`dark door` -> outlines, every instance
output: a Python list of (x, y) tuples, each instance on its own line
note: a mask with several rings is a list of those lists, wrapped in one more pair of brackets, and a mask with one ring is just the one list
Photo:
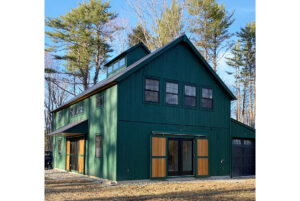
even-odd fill
[(78, 144), (78, 140), (71, 140), (70, 143), (70, 168), (71, 172), (73, 170), (78, 171), (78, 148), (79, 148)]
[(255, 175), (255, 141), (252, 139), (245, 139), (237, 138), (232, 140), (232, 177), (239, 176)]
[(193, 140), (191, 139), (187, 139), (169, 138), (168, 141), (168, 176), (183, 175), (192, 175), (193, 173)]

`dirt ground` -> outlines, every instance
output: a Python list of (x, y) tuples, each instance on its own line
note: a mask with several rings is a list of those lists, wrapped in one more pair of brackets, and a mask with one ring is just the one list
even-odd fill
[(229, 200), (255, 200), (255, 178), (230, 179), (214, 180), (204, 180), (199, 179), (191, 181), (171, 182), (158, 182), (128, 183), (124, 183), (116, 185), (107, 185), (95, 182), (95, 181), (72, 177), (61, 179), (55, 179), (47, 176), (47, 173), (45, 176), (45, 200), (53, 201), (54, 200), (76, 200), (80, 201), (91, 200), (151, 200)]

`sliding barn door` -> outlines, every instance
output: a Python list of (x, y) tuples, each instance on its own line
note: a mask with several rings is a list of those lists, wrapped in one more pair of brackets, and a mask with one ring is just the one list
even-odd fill
[(151, 178), (166, 178), (167, 176), (167, 151), (166, 152), (167, 146), (167, 141), (166, 137), (156, 137), (152, 136), (151, 139), (151, 162), (150, 160), (151, 166), (151, 170), (150, 175), (151, 173)]
[(67, 140), (66, 143), (66, 170), (69, 171), (70, 169), (70, 140)]
[(78, 169), (79, 173), (82, 173), (83, 175), (84, 171), (84, 155), (85, 145), (85, 141), (84, 139), (80, 139), (79, 142), (79, 152), (78, 165)]
[(196, 157), (196, 167), (197, 165), (196, 172), (196, 176), (207, 176), (209, 175), (208, 168), (208, 140), (206, 139), (201, 139), (197, 138), (196, 141), (197, 146), (195, 147), (197, 148), (196, 151), (197, 152)]

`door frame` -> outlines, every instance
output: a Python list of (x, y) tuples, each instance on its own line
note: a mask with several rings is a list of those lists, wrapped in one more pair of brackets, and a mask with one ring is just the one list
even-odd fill
[[(177, 138), (170, 138), (172, 137), (168, 138), (168, 144), (169, 142), (169, 140), (175, 140), (179, 143), (177, 145), (178, 153), (178, 171), (174, 174), (176, 175), (170, 175), (170, 172), (167, 170), (168, 176), (193, 176), (194, 172), (194, 147), (194, 139), (193, 137), (189, 138), (181, 138), (175, 137)], [(185, 172), (181, 169), (183, 169), (183, 158), (182, 154), (183, 148), (183, 141), (191, 141), (192, 146), (191, 150), (192, 148), (192, 170), (188, 172), (187, 171)], [(167, 168), (168, 170), (168, 160), (167, 162)], [(169, 152), (167, 152), (167, 155), (169, 155)], [(169, 146), (169, 144), (167, 145)], [(167, 151), (169, 151), (168, 149)]]
[[(65, 168), (66, 171), (70, 172), (74, 172), (80, 174), (85, 174), (86, 166), (85, 168), (86, 152), (86, 145), (87, 139), (86, 141), (86, 136), (73, 137), (73, 136), (71, 137), (66, 137), (66, 142), (69, 141), (70, 141), (70, 154), (68, 154), (66, 154), (66, 156), (67, 158), (67, 155), (69, 155), (69, 170), (68, 170)], [(80, 146), (79, 144), (80, 140), (84, 140), (84, 144), (83, 151), (84, 151), (83, 158), (84, 158), (83, 165), (83, 171), (82, 173), (77, 170), (72, 170), (70, 167), (71, 161), (71, 141), (77, 141), (78, 145), (78, 149), (77, 147), (78, 153), (77, 161), (78, 163), (78, 169), (79, 167), (79, 159), (81, 156), (79, 152)], [(66, 152), (67, 153), (67, 142), (66, 144)]]
[[(198, 176), (197, 173), (197, 139), (207, 139), (208, 141), (208, 134), (206, 133), (185, 134), (167, 133), (160, 134), (155, 131), (155, 133), (152, 132), (149, 137), (150, 143), (150, 167), (149, 178), (152, 179), (166, 179), (169, 177), (185, 177), (189, 176), (200, 177), (207, 177), (209, 176), (209, 172), (208, 170), (208, 175), (204, 175)], [(169, 176), (168, 173), (168, 154), (166, 154), (166, 156), (165, 157), (155, 156), (152, 157), (152, 137), (165, 137), (166, 139), (166, 153), (169, 153), (168, 152), (168, 139), (171, 138), (185, 138), (192, 139), (193, 145), (193, 174), (191, 175), (187, 175)], [(152, 158), (166, 158), (166, 177), (152, 177)], [(208, 150), (208, 155), (209, 155), (209, 148)], [(207, 155), (208, 160), (209, 160), (209, 156), (208, 157)]]

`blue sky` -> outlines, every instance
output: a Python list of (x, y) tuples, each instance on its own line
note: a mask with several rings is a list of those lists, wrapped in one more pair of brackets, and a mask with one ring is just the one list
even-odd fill
[[(234, 17), (235, 21), (230, 28), (230, 32), (235, 32), (239, 31), (241, 27), (243, 27), (250, 21), (255, 20), (255, 0), (218, 0), (218, 2), (223, 3), (230, 12), (235, 11)], [(68, 11), (78, 6), (78, 2), (84, 2), (77, 0), (45, 0), (45, 16), (52, 17), (57, 17), (63, 15)], [(119, 14), (119, 17), (126, 18), (128, 19), (129, 25), (130, 27), (134, 27), (136, 23), (136, 18), (132, 12), (130, 12), (130, 7), (127, 5), (126, 0), (111, 0), (111, 9)], [(230, 88), (234, 81), (232, 77), (227, 75), (226, 71), (231, 70), (226, 64), (224, 59), (219, 62), (218, 73), (223, 80)], [(46, 38), (45, 41), (47, 43), (51, 42)], [(115, 56), (116, 52), (111, 55)], [(103, 78), (105, 76), (100, 76)]]

